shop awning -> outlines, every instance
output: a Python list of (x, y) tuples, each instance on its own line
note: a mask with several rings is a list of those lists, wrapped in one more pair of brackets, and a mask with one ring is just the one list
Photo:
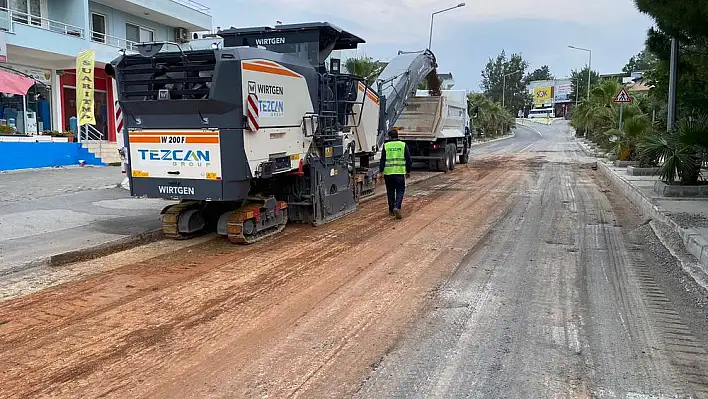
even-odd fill
[(0, 93), (4, 93), (20, 95), (26, 95), (30, 87), (31, 87), (36, 83), (33, 79), (15, 74), (7, 71), (0, 70)]

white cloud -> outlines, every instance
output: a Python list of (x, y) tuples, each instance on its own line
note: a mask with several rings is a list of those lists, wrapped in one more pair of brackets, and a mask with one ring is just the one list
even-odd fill
[[(349, 22), (344, 28), (354, 30), (350, 25), (357, 25), (364, 30), (358, 33), (368, 42), (374, 44), (406, 44), (419, 43), (422, 47), (427, 44), (431, 12), (456, 5), (457, 0), (380, 0), (269, 0), (269, 5), (279, 10), (278, 15), (306, 18), (314, 12)], [(567, 22), (598, 26), (599, 29), (610, 24), (622, 24), (636, 20), (639, 15), (632, 0), (467, 0), (465, 7), (437, 15), (435, 19), (435, 35), (439, 38), (454, 39), (454, 30), (465, 24), (484, 22), (500, 22), (517, 19), (539, 19), (546, 20), (550, 23)]]

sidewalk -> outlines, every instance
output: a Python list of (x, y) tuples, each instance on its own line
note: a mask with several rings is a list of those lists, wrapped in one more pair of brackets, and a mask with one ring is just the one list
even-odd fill
[[(54, 266), (134, 246), (160, 238), (160, 209), (174, 201), (155, 199), (144, 199), (132, 198), (127, 190), (120, 187), (125, 175), (121, 173), (121, 167), (71, 167), (66, 168), (30, 170), (0, 173), (0, 251), (0, 277), (32, 268)], [(424, 171), (415, 171), (408, 184), (413, 185), (434, 177), (440, 173)], [(385, 195), (381, 185), (375, 195), (363, 200), (364, 202)]]
[(577, 139), (578, 145), (589, 155), (599, 157), (597, 161), (598, 169), (611, 181), (614, 186), (647, 216), (668, 225), (672, 230), (680, 236), (687, 251), (696, 258), (703, 275), (699, 277), (705, 280), (708, 276), (708, 198), (672, 198), (660, 196), (653, 191), (654, 184), (659, 178), (655, 176), (632, 176), (628, 174), (626, 167), (617, 167), (607, 159), (605, 154), (584, 139)]
[(131, 198), (129, 192), (117, 186), (125, 179), (119, 167), (71, 167), (67, 168), (45, 169), (0, 173), (0, 256), (0, 276), (35, 266), (48, 266), (68, 257), (72, 252), (125, 242), (159, 228), (159, 212), (169, 201)]

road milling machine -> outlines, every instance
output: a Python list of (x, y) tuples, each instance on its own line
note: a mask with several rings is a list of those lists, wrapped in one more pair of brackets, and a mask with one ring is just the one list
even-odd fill
[(106, 66), (106, 73), (116, 79), (119, 103), (124, 115), (127, 152), (127, 171), (132, 196), (179, 200), (161, 211), (163, 231), (168, 238), (185, 239), (207, 230), (215, 230), (235, 243), (249, 244), (281, 232), (288, 221), (319, 225), (342, 217), (355, 211), (361, 198), (374, 193), (378, 169), (373, 157), (382, 148), (388, 129), (392, 127), (421, 81), (438, 82), (435, 57), (429, 50), (417, 53), (400, 53), (381, 74), (375, 91), (363, 78), (340, 72), (340, 60), (330, 58), (331, 51), (356, 49), (364, 40), (329, 23), (309, 23), (257, 28), (232, 28), (216, 33), (222, 41), (205, 50), (189, 49), (186, 45), (164, 42), (143, 43), (137, 46), (138, 54), (124, 54)]

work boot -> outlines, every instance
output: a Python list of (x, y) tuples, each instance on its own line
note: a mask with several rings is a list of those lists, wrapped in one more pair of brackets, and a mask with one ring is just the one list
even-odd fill
[(394, 208), (393, 213), (396, 219), (401, 219), (402, 217), (400, 209), (395, 209)]
[(389, 215), (390, 217), (394, 217), (395, 215), (393, 211), (394, 210), (389, 210), (388, 216)]

